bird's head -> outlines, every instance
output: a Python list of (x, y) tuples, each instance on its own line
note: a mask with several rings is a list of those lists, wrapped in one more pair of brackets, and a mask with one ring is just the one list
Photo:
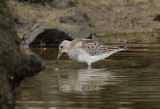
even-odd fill
[(58, 63), (58, 61), (61, 56), (63, 52), (67, 52), (70, 45), (71, 41), (63, 40), (65, 41), (62, 41), (59, 45), (59, 52), (57, 58), (56, 63)]

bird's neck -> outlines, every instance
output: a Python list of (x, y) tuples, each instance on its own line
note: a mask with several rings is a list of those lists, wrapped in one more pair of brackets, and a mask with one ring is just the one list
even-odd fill
[(71, 47), (71, 41), (68, 41), (66, 45), (66, 54), (68, 52)]

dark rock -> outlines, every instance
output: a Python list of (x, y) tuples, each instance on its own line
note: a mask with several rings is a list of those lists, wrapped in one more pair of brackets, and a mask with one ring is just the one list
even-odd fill
[(19, 48), (20, 44), (20, 39), (19, 39), (15, 30), (14, 20), (11, 15), (6, 5), (5, 0), (1, 0), (0, 5), (0, 22), (1, 20), (0, 24), (0, 68), (0, 109), (14, 109), (16, 100), (15, 97), (15, 88), (18, 84), (19, 86), (20, 81), (27, 77), (31, 76), (35, 74), (43, 69), (44, 69), (44, 64), (42, 60), (38, 55), (32, 54), (28, 55), (26, 54)]
[(17, 0), (20, 2), (25, 2), (29, 0), (27, 0)]
[(78, 0), (51, 0), (47, 2), (51, 4), (50, 5), (54, 7), (55, 8), (62, 8), (73, 7), (77, 6), (78, 2)]
[(153, 21), (160, 21), (160, 14), (156, 14), (154, 17)]
[(86, 38), (90, 37), (91, 33), (91, 28), (89, 27), (90, 25), (90, 19), (87, 14), (82, 11), (79, 9), (72, 9), (63, 16), (60, 17), (60, 22), (62, 25), (63, 31), (64, 31), (69, 34), (70, 34), (70, 37), (74, 39), (79, 38)]
[(73, 40), (71, 38), (67, 36), (67, 34), (62, 31), (61, 31), (57, 29), (46, 29), (46, 30), (38, 35), (34, 41), (30, 43), (30, 46), (36, 46), (40, 44), (40, 46), (52, 47), (53, 46), (57, 47), (61, 41), (62, 42), (64, 40)]
[(48, 4), (54, 7), (59, 8), (73, 7), (77, 6), (78, 2), (78, 0), (17, 0), (20, 2), (27, 2), (37, 4), (42, 4), (43, 5)]
[(24, 27), (26, 26), (26, 23), (19, 21), (16, 17), (15, 22), (16, 24), (21, 26)]
[(153, 32), (160, 32), (160, 28), (155, 28), (154, 27)]
[(22, 41), (22, 45), (28, 45), (33, 42), (40, 33), (44, 32), (46, 28), (43, 26), (37, 24), (35, 25), (31, 28), (31, 30), (22, 38), (25, 40)]
[(56, 29), (47, 29), (43, 26), (37, 24), (33, 26), (29, 32), (29, 33), (24, 36), (24, 40), (22, 41), (22, 45), (34, 46), (38, 46), (41, 47), (39, 46), (52, 47), (57, 47), (61, 41), (66, 40), (72, 40), (72, 38), (68, 37), (68, 34), (60, 30)]
[(63, 23), (67, 23), (68, 22), (66, 18), (62, 17), (60, 17), (60, 22)]
[(68, 1), (68, 6), (72, 7), (77, 6), (78, 2), (78, 0), (71, 0), (73, 1)]
[(69, 13), (73, 13), (70, 15), (65, 15), (60, 17), (60, 22), (63, 23), (78, 24), (82, 24), (88, 26), (89, 24), (89, 17), (86, 15), (88, 14), (86, 14), (79, 9), (74, 9), (76, 10), (73, 10)]
[(88, 28), (84, 26), (71, 25), (71, 26), (67, 24), (63, 24), (63, 31), (64, 31), (69, 34), (72, 39), (82, 38), (86, 38), (90, 37), (91, 33), (92, 33), (90, 29), (91, 28)]

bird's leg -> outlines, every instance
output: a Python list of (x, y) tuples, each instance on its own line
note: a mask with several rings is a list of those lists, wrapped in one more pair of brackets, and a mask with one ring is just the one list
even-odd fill
[(88, 69), (91, 69), (91, 63), (88, 63)]

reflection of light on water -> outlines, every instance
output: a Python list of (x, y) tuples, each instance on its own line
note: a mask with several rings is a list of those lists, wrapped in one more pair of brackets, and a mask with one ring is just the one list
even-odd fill
[(69, 74), (69, 75), (66, 79), (66, 76), (64, 79), (63, 74), (64, 73), (58, 72), (59, 84), (59, 89), (64, 92), (71, 92), (73, 91), (78, 92), (95, 91), (99, 90), (103, 88), (102, 86), (111, 85), (116, 85), (115, 79), (113, 75), (113, 72), (107, 71), (103, 69), (94, 69), (86, 70), (82, 69), (84, 70), (78, 70)]

